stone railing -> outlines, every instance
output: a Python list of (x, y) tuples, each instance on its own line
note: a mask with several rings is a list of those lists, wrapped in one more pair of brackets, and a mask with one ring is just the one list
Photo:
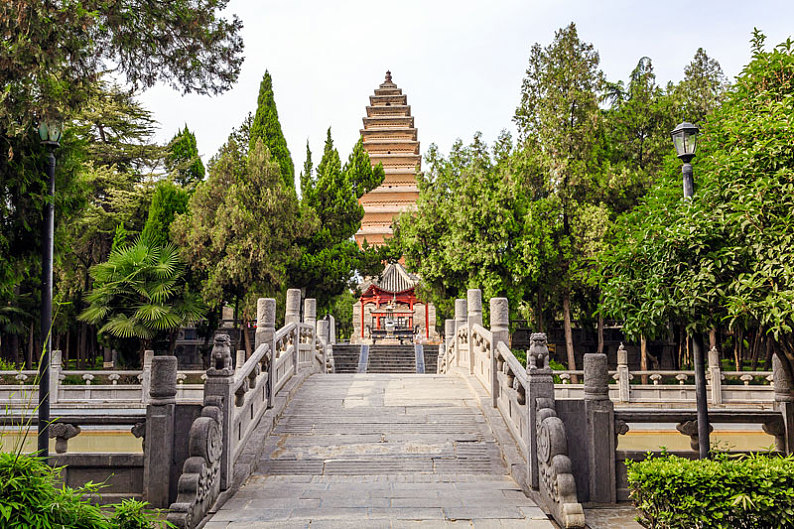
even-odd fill
[[(154, 351), (145, 350), (143, 370), (64, 370), (62, 364), (62, 354), (60, 350), (54, 350), (51, 357), (50, 370), (50, 403), (52, 407), (58, 409), (82, 408), (89, 404), (93, 408), (145, 408), (148, 401), (149, 389), (151, 377), (151, 366)], [(22, 370), (20, 371), (0, 371), (0, 401), (9, 405), (11, 409), (23, 408), (32, 402), (38, 402), (37, 371)], [(201, 402), (206, 376), (204, 371), (181, 370), (177, 375), (177, 400)], [(79, 383), (64, 383), (67, 379)]]
[[(617, 370), (607, 372), (613, 382), (609, 386), (609, 396), (612, 401), (619, 405), (636, 404), (659, 404), (667, 406), (671, 403), (680, 404), (688, 403), (694, 406), (695, 400), (694, 371), (682, 370), (652, 370), (630, 371), (628, 363), (627, 352), (622, 343), (617, 352)], [(718, 350), (712, 349), (709, 353), (709, 363), (707, 374), (709, 404), (742, 405), (755, 404), (771, 407), (773, 402), (773, 376), (771, 371), (721, 371)], [(582, 380), (583, 370), (564, 370), (553, 372), (562, 382), (555, 385), (556, 398), (584, 398), (584, 387), (582, 383), (574, 384), (572, 380)]]
[[(130, 431), (136, 438), (143, 437), (145, 426), (145, 417), (140, 410), (124, 410), (105, 415), (83, 414), (74, 413), (52, 419), (48, 428), (49, 437), (55, 440), (55, 453), (50, 455), (48, 461), (52, 466), (63, 467), (61, 478), (64, 484), (74, 487), (80, 487), (90, 481), (103, 484), (98, 496), (93, 499), (101, 503), (112, 503), (121, 498), (140, 498), (142, 494), (144, 455), (142, 451), (128, 452), (69, 452), (69, 441), (84, 433), (81, 427), (96, 428), (110, 428)], [(0, 417), (0, 429), (12, 432), (19, 432), (35, 439), (38, 422), (36, 417), (18, 417), (7, 415)], [(13, 442), (5, 445), (5, 450), (11, 450), (15, 446)]]
[[(529, 366), (524, 368), (508, 347), (508, 306), (506, 298), (491, 298), (490, 303), (490, 330), (483, 327), (481, 291), (474, 289), (468, 291), (466, 300), (455, 300), (455, 319), (445, 321), (447, 341), (439, 359), (439, 372), (446, 373), (462, 370), (475, 378), (490, 396), (492, 406), (499, 410), (523, 458), (516, 480), (523, 485), (545, 510), (551, 513), (561, 526), (567, 528), (585, 528), (583, 509), (578, 499), (576, 485), (568, 452), (568, 439), (565, 425), (557, 415), (553, 381), (545, 335), (536, 333), (532, 338), (533, 345), (528, 354)], [(511, 471), (516, 472), (516, 466), (511, 464)]]
[[(150, 485), (145, 498), (156, 507), (170, 507), (168, 521), (183, 529), (195, 527), (204, 518), (221, 494), (227, 494), (247, 478), (256, 462), (256, 450), (263, 450), (263, 433), (259, 430), (267, 413), (270, 418), (263, 423), (271, 428), (274, 419), (281, 411), (271, 411), (279, 401), (283, 407), (286, 399), (282, 398), (296, 377), (318, 372), (333, 372), (333, 351), (329, 341), (329, 321), (316, 321), (315, 300), (307, 298), (304, 303), (304, 320), (300, 322), (300, 289), (291, 289), (287, 291), (285, 326), (275, 331), (276, 304), (274, 299), (259, 299), (257, 305), (257, 326), (254, 352), (246, 360), (244, 352), (238, 350), (236, 368), (232, 367), (231, 347), (228, 335), (220, 333), (216, 335), (201, 408), (195, 411), (187, 439), (181, 438), (173, 428), (178, 418), (172, 411), (173, 401), (153, 400), (147, 409), (147, 438), (146, 467)], [(169, 483), (170, 474), (162, 475), (169, 459), (181, 465), (178, 481)], [(160, 427), (157, 443), (149, 443), (150, 428)], [(168, 394), (175, 392), (175, 375), (167, 375)], [(153, 372), (152, 397), (160, 386), (157, 372)], [(180, 446), (173, 445), (170, 451), (153, 448), (168, 444), (174, 438)], [(152, 472), (160, 472), (160, 482), (156, 483), (150, 479)]]

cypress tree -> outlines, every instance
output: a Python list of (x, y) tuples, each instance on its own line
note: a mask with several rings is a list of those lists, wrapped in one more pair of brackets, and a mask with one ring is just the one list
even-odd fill
[(273, 161), (279, 165), (282, 178), (289, 189), (294, 187), (294, 166), (278, 117), (272, 84), (272, 78), (267, 70), (260, 85), (257, 108), (250, 131), (250, 141), (249, 150), (253, 151), (257, 141), (261, 139), (264, 145), (270, 152)]
[(205, 169), (198, 152), (195, 135), (185, 125), (184, 129), (179, 131), (171, 140), (167, 148), (168, 152), (166, 156), (165, 163), (167, 169), (177, 183), (183, 186), (192, 188), (198, 182), (203, 181), (205, 174)]
[(152, 245), (164, 245), (169, 242), (169, 230), (176, 214), (186, 213), (189, 194), (186, 190), (179, 187), (172, 182), (165, 180), (158, 183), (153, 195), (147, 220), (140, 237)]
[(313, 173), (312, 153), (310, 149), (309, 141), (307, 139), (306, 148), (306, 157), (303, 170), (300, 175), (301, 197), (305, 197), (307, 192), (314, 182)]

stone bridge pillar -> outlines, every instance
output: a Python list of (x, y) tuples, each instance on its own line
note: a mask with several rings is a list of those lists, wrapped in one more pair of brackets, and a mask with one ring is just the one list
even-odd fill
[(467, 292), (467, 303), (468, 315), (467, 319), (468, 325), (468, 347), (469, 369), (469, 374), (474, 374), (474, 366), (475, 362), (473, 342), (472, 337), (474, 324), (482, 325), (482, 297), (480, 289), (469, 289)]
[(509, 347), (509, 307), (507, 298), (490, 298), (490, 324), (492, 336), (491, 352), (490, 357), (492, 406), (497, 409), (499, 393), (499, 387), (497, 361), (498, 353), (498, 344), (503, 343)]
[(609, 379), (607, 357), (604, 353), (584, 354), (584, 397), (586, 424), (586, 440), (588, 455), (589, 479), (589, 501), (600, 503), (616, 503), (615, 461), (616, 437), (613, 404), (609, 398)]
[(220, 411), (219, 422), (221, 426), (222, 450), (220, 461), (220, 490), (226, 490), (232, 482), (233, 475), (232, 430), (232, 424), (235, 396), (233, 391), (234, 369), (232, 365), (231, 346), (231, 339), (228, 334), (218, 333), (214, 338), (210, 367), (207, 371), (207, 378), (204, 388), (204, 406), (210, 405), (218, 407)]
[(527, 485), (536, 491), (539, 487), (538, 436), (538, 408), (537, 403), (538, 399), (554, 400), (554, 389), (552, 371), (549, 366), (549, 354), (546, 335), (542, 333), (533, 333), (530, 340), (531, 344), (530, 348), (527, 352), (527, 382), (526, 397), (527, 423), (525, 443), (528, 449), (527, 460), (528, 468)]
[(156, 356), (151, 359), (151, 376), (148, 403), (146, 413), (146, 425), (144, 463), (144, 499), (156, 508), (169, 508), (170, 478), (173, 456), (173, 448), (175, 432), (174, 426), (177, 388), (177, 358), (173, 356)]
[(317, 328), (316, 307), (316, 299), (310, 298), (306, 298), (304, 301), (304, 322), (312, 327), (312, 334), (316, 333)]
[(776, 353), (773, 356), (773, 376), (774, 390), (775, 408), (781, 412), (783, 420), (783, 440), (777, 443), (783, 446), (778, 447), (788, 454), (794, 453), (794, 395), (792, 395), (792, 383), (782, 365)]
[[(455, 299), (455, 321), (454, 338), (456, 345), (456, 356), (457, 360), (456, 365), (460, 367), (462, 358), (461, 350), (462, 344), (458, 337), (458, 330), (467, 324), (467, 301), (464, 299)], [(468, 360), (468, 355), (465, 359)]]
[(285, 325), (288, 325), (292, 323), (300, 323), (300, 307), (301, 293), (300, 289), (287, 289), (286, 300)]

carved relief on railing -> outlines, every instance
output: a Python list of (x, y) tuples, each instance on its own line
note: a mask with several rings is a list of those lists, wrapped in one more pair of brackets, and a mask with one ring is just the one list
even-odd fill
[(467, 346), (469, 339), (468, 327), (465, 326), (458, 329), (457, 334), (458, 343), (463, 346)]
[(572, 464), (567, 454), (568, 448), (567, 437), (564, 424), (556, 415), (554, 399), (540, 398), (536, 400), (537, 412), (538, 457), (540, 480), (540, 493), (544, 496), (546, 507), (550, 509), (557, 520), (566, 528), (585, 527), (583, 509), (577, 498), (575, 478), (572, 473)]
[(220, 489), (220, 462), (222, 451), (221, 420), (221, 412), (218, 407), (206, 405), (202, 410), (201, 416), (194, 420), (190, 430), (188, 444), (189, 456), (183, 466), (177, 489), (178, 494), (176, 502), (171, 505), (167, 520), (181, 529), (188, 529), (193, 527), (204, 518), (219, 495)]

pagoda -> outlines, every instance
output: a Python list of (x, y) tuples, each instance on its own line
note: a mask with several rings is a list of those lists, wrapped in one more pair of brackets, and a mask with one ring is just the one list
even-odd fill
[(366, 115), (363, 119), (364, 128), (360, 131), (365, 149), (368, 153), (373, 166), (381, 163), (385, 171), (385, 178), (382, 184), (360, 198), (364, 210), (364, 216), (355, 238), (360, 247), (365, 239), (369, 245), (378, 245), (391, 235), (393, 219), (402, 212), (415, 208), (418, 192), (415, 175), (420, 168), (421, 159), (417, 131), (407, 98), (392, 80), (391, 72), (387, 70), (385, 79), (370, 97), (370, 105), (366, 107)]

